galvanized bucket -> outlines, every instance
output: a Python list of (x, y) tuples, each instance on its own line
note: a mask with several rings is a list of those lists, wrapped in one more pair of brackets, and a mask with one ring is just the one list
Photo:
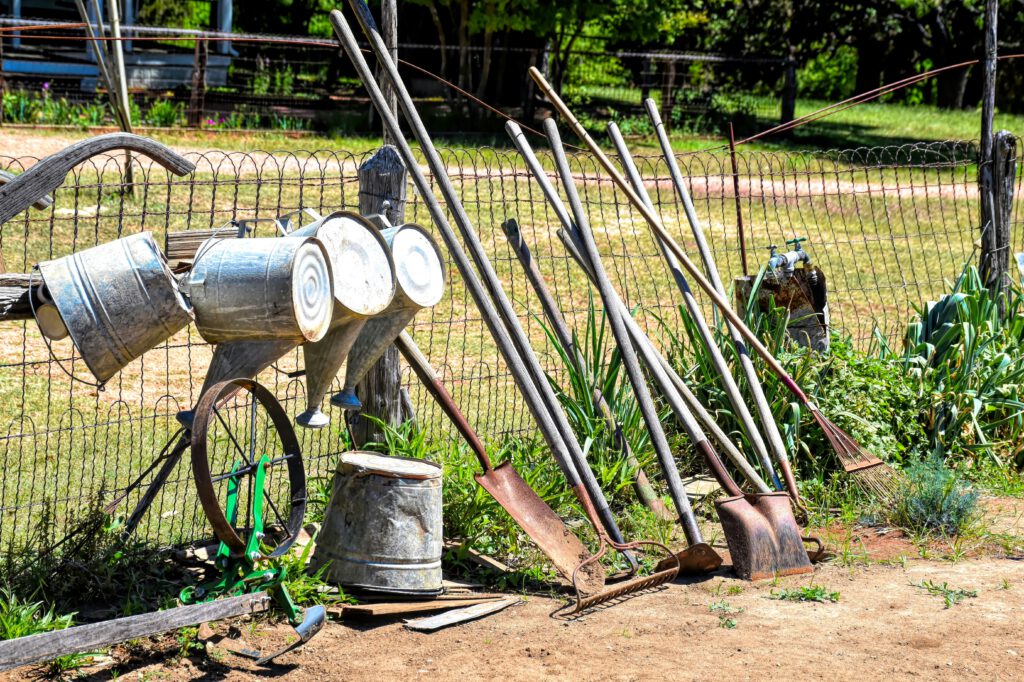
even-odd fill
[(293, 232), (292, 236), (314, 236), (322, 242), (328, 254), (334, 277), (334, 304), (330, 330), (322, 340), (303, 344), (306, 371), (307, 409), (296, 417), (296, 424), (310, 428), (322, 428), (330, 422), (329, 417), (321, 411), (320, 404), (339, 371), (367, 319), (384, 311), (392, 301), (395, 293), (395, 266), (387, 243), (375, 227), (360, 216), (346, 212), (337, 212), (308, 227)]
[(442, 592), (441, 560), (443, 541), (442, 516), (442, 467), (428, 461), (357, 451), (343, 454), (336, 471), (331, 497), (312, 560), (314, 570), (329, 562), (326, 574), (327, 580), (352, 588), (382, 592), (429, 595)]
[(370, 368), (381, 356), (402, 330), (406, 328), (418, 312), (439, 302), (444, 293), (445, 275), (442, 255), (436, 243), (426, 230), (412, 223), (386, 229), (380, 232), (390, 246), (396, 269), (397, 288), (393, 301), (384, 312), (368, 321), (353, 345), (349, 355), (343, 390), (332, 397), (330, 404), (350, 410), (358, 410), (362, 406), (355, 393), (355, 387)]
[(151, 232), (143, 232), (38, 265), (47, 291), (76, 347), (90, 371), (99, 382), (106, 381), (133, 360), (187, 326), (192, 319), (192, 309), (182, 295)]
[(333, 277), (325, 248), (316, 238), (304, 237), (221, 239), (215, 237), (206, 241), (197, 252), (193, 267), (183, 285), (195, 310), (197, 330), (208, 343), (271, 340), (315, 341), (324, 337), (329, 328), (333, 307)]

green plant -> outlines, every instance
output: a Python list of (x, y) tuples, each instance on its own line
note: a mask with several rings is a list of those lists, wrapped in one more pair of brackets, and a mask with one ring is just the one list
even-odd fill
[(146, 113), (145, 117), (146, 123), (153, 126), (168, 127), (178, 125), (184, 118), (184, 102), (175, 102), (169, 99), (159, 98), (152, 103)]
[(7, 640), (44, 632), (66, 629), (73, 624), (75, 614), (57, 615), (53, 606), (46, 608), (43, 602), (19, 599), (17, 595), (9, 589), (0, 589), (0, 640)]
[(198, 627), (185, 627), (180, 629), (175, 633), (175, 638), (177, 645), (177, 656), (180, 658), (186, 658), (193, 654), (204, 649), (204, 645), (199, 639)]
[(816, 602), (820, 603), (829, 602), (838, 602), (841, 594), (837, 591), (833, 591), (824, 586), (812, 584), (795, 588), (785, 588), (778, 591), (772, 590), (769, 599), (797, 602)]
[(947, 467), (936, 454), (926, 459), (915, 462), (905, 470), (907, 483), (901, 491), (892, 514), (893, 522), (911, 531), (937, 532), (954, 536), (963, 533), (978, 516), (978, 493), (970, 488), (958, 472)]
[(726, 600), (721, 600), (712, 603), (709, 607), (709, 611), (718, 615), (720, 628), (728, 629), (732, 629), (736, 628), (738, 623), (735, 616), (743, 613), (744, 609), (731, 606)]
[(941, 585), (930, 580), (925, 580), (919, 583), (911, 583), (911, 586), (924, 590), (930, 595), (943, 597), (945, 608), (948, 609), (964, 600), (968, 598), (977, 598), (977, 590), (968, 590), (953, 588), (949, 587), (948, 582), (943, 582)]
[(347, 596), (342, 589), (326, 582), (324, 576), (329, 567), (329, 563), (325, 563), (313, 572), (309, 572), (308, 565), (312, 550), (315, 544), (315, 537), (298, 552), (291, 551), (272, 561), (272, 565), (285, 570), (285, 579), (283, 584), (297, 606), (326, 605), (345, 603), (354, 603), (354, 600)]

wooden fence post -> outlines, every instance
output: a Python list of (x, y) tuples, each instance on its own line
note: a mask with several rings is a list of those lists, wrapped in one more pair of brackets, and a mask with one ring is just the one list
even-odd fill
[(1010, 231), (1017, 165), (1016, 150), (1016, 138), (1009, 131), (1001, 130), (994, 135), (991, 146), (991, 157), (986, 166), (986, 173), (979, 169), (979, 183), (982, 215), (981, 252), (979, 262), (979, 270), (983, 281), (993, 294), (998, 293), (1006, 284), (1011, 257), (1011, 236)]
[(781, 95), (780, 118), (780, 124), (784, 124), (792, 121), (795, 117), (795, 110), (797, 94), (796, 63), (795, 57), (791, 56), (786, 61), (785, 68), (784, 83)]
[(192, 78), (192, 87), (188, 115), (188, 124), (192, 127), (200, 127), (202, 123), (205, 96), (208, 53), (208, 44), (206, 40), (197, 39), (195, 44), (194, 63)]
[(668, 57), (663, 63), (664, 72), (663, 77), (661, 104), (661, 117), (667, 132), (671, 128), (673, 120), (672, 116), (673, 100), (676, 76), (676, 61)]
[[(399, 425), (403, 420), (404, 414), (401, 395), (399, 352), (395, 346), (391, 345), (369, 371), (355, 390), (363, 406), (362, 412), (351, 416), (349, 420), (350, 432), (357, 447), (381, 438), (378, 427), (365, 416), (371, 415), (390, 425)], [(395, 146), (384, 145), (359, 168), (359, 213), (365, 216), (384, 212), (392, 225), (398, 226), (404, 222), (407, 183), (406, 171)]]

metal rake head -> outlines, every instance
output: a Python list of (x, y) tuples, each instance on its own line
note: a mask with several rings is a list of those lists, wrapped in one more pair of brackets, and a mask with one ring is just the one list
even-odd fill
[[(622, 544), (610, 542), (602, 538), (599, 551), (582, 563), (573, 573), (573, 583), (577, 598), (576, 605), (570, 614), (576, 614), (593, 607), (642, 590), (653, 588), (672, 581), (679, 573), (680, 565), (678, 557), (661, 543), (653, 541), (639, 541)], [(666, 558), (657, 565), (666, 567), (646, 576), (623, 581), (609, 586), (596, 593), (588, 594), (581, 592), (578, 578), (580, 571), (593, 562), (597, 562), (608, 553), (609, 547), (617, 551), (638, 550), (645, 546), (654, 546), (666, 554)]]
[(861, 445), (816, 409), (812, 409), (812, 414), (837, 454), (845, 470), (861, 488), (884, 504), (894, 503), (904, 479), (900, 474)]

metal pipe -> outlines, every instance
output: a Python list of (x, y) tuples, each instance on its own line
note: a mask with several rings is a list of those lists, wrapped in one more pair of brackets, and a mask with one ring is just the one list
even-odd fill
[[(395, 143), (417, 189), (440, 232), (465, 282), (542, 433), (570, 486), (581, 500), (591, 522), (606, 529), (613, 541), (621, 543), (622, 537), (603, 493), (568, 425), (545, 377), (535, 377), (539, 366), (528, 343), (518, 349), (509, 332), (522, 331), (514, 314), (504, 321), (513, 329), (507, 329), (501, 324), (498, 312), (472, 267), (409, 146), (402, 135), (397, 119), (390, 110), (349, 26), (341, 12), (335, 9), (329, 16), (341, 43), (355, 67), (383, 121), (395, 134)], [(473, 230), (469, 220), (392, 60), (378, 33), (372, 27), (373, 18), (361, 0), (353, 0), (351, 4), (370, 42), (371, 48), (399, 97), (399, 104), (419, 143), (432, 173), (458, 226), (487, 282), (489, 292), (507, 311), (511, 308)], [(533, 380), (527, 366), (527, 359), (534, 373)]]
[[(757, 411), (774, 455), (780, 467), (788, 489), (794, 499), (799, 500), (798, 488), (790, 466), (787, 450), (748, 352), (744, 334), (728, 315), (729, 309), (724, 287), (714, 259), (697, 216), (661, 119), (653, 100), (647, 99), (644, 104), (650, 119), (655, 128), (659, 142), (675, 188), (683, 204), (685, 214), (695, 240), (712, 288), (724, 304), (722, 311), (735, 346)], [(785, 383), (789, 377), (765, 348), (757, 348), (758, 342), (753, 337), (751, 344)], [(796, 384), (790, 380), (787, 386), (805, 401), (810, 402)]]
[[(615, 298), (611, 293), (611, 286), (574, 182), (562, 142), (553, 119), (549, 118), (544, 121), (544, 126), (554, 157), (557, 169), (587, 255), (594, 270), (596, 285), (606, 308), (612, 332), (617, 344), (636, 400), (649, 433), (652, 445), (658, 458), (682, 526), (690, 544), (702, 543), (703, 539), (658, 414), (622, 317), (622, 312), (615, 304)], [(696, 446), (703, 435), (698, 429), (690, 434)]]
[[(715, 422), (667, 361), (660, 355), (629, 313), (629, 309), (612, 288), (616, 307), (620, 310), (632, 337), (659, 386), (684, 428), (689, 424), (699, 430), (691, 412), (696, 412), (709, 431), (713, 433), (725, 452), (744, 475), (761, 493), (771, 491)], [(569, 252), (593, 282), (594, 276), (592, 268), (582, 254), (582, 247), (578, 246), (579, 238), (575, 233), (575, 227), (566, 208), (558, 196), (540, 163), (518, 125), (510, 121), (505, 125), (515, 145), (523, 157), (556, 214), (568, 233), (559, 230), (558, 234)]]
[[(697, 328), (698, 335), (709, 353), (711, 361), (737, 417), (746, 433), (751, 446), (765, 471), (770, 477), (776, 489), (781, 491), (782, 485), (772, 465), (768, 449), (746, 404), (724, 356), (705, 319), (702, 311), (676, 259), (667, 248), (663, 240), (654, 234), (655, 239), (673, 278), (682, 295), (686, 307)], [(644, 185), (633, 158), (616, 124), (610, 121), (607, 129), (619, 156), (626, 176), (637, 194), (649, 209), (653, 211), (655, 207)]]

